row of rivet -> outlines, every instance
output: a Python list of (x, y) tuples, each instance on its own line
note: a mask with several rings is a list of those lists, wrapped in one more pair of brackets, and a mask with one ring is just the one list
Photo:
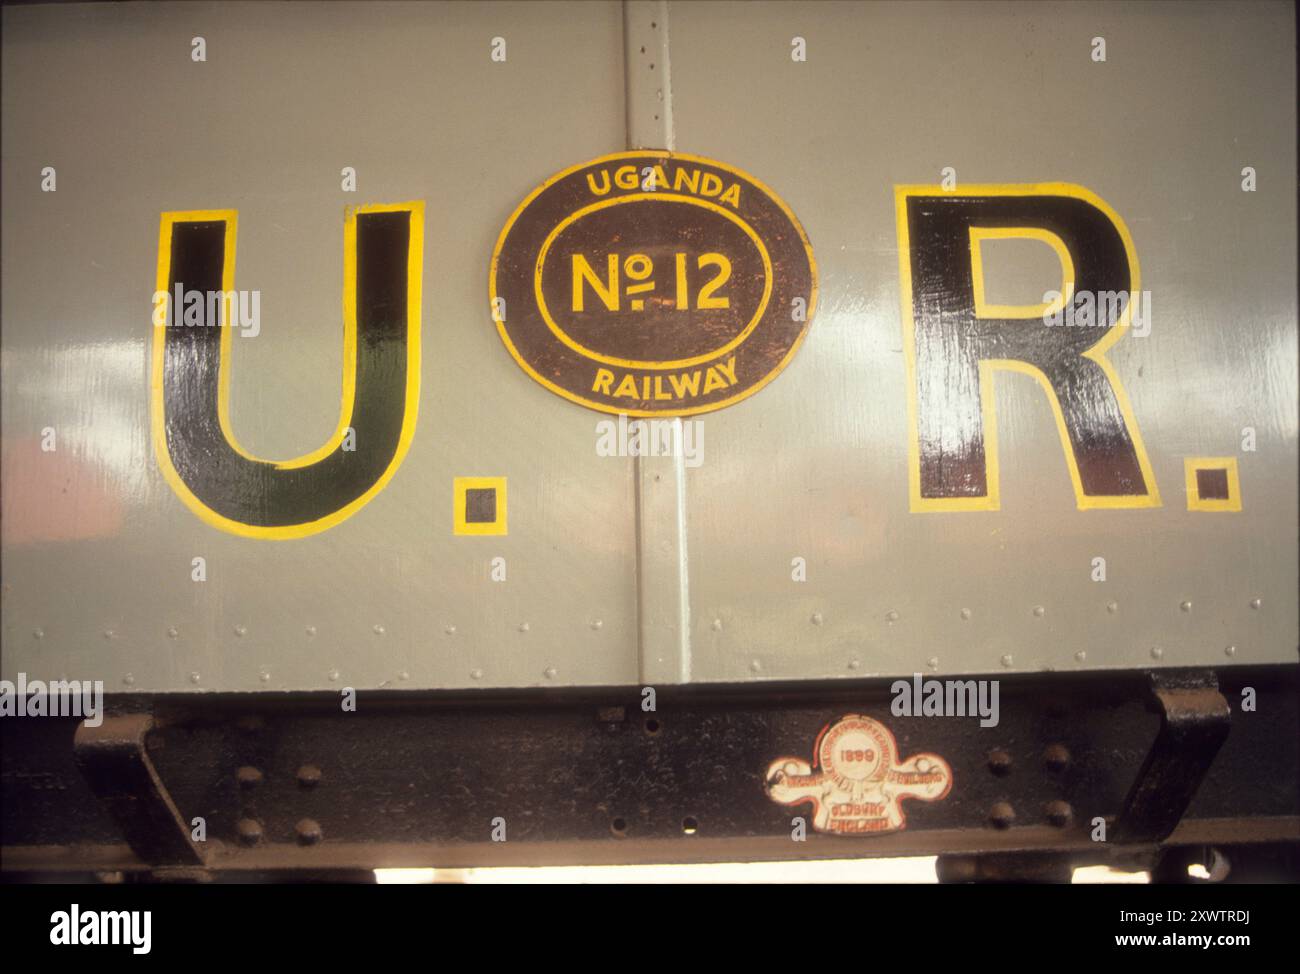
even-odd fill
[[(999, 660), (1005, 669), (1015, 666), (1012, 654), (1003, 654)], [(1150, 656), (1154, 661), (1164, 658), (1163, 647), (1151, 647)], [(810, 616), (812, 624), (820, 626), (824, 623), (824, 616), (819, 611)], [(756, 674), (764, 669), (761, 660), (753, 659), (749, 669)], [(862, 664), (855, 657), (846, 663), (847, 670), (858, 670)], [(901, 618), (897, 610), (890, 610), (885, 617), (891, 624)], [(241, 624), (234, 627), (234, 633), (241, 638), (247, 634), (247, 627)], [(558, 673), (553, 666), (542, 671), (545, 678), (554, 679)], [(939, 661), (936, 656), (927, 660), (928, 669), (939, 670)], [(1080, 649), (1073, 656), (1080, 663), (1086, 662), (1087, 652)], [(964, 621), (972, 618), (972, 610), (963, 607), (959, 614)], [(1257, 597), (1248, 602), (1251, 609), (1260, 609), (1263, 600)], [(470, 672), (471, 679), (480, 680), (485, 675), (481, 669), (475, 669)], [(193, 671), (189, 676), (190, 683), (197, 685), (201, 682), (201, 675)], [(1236, 655), (1236, 646), (1230, 645), (1224, 648), (1224, 654), (1230, 658)], [(1035, 606), (1032, 611), (1036, 617), (1043, 617), (1046, 611), (1044, 606)], [(593, 630), (601, 630), (604, 621), (597, 619), (588, 623)], [(381, 623), (372, 627), (375, 635), (384, 635), (387, 631)], [(1119, 607), (1117, 602), (1111, 600), (1106, 606), (1109, 613), (1116, 613)], [(263, 670), (259, 672), (260, 682), (269, 682), (271, 678), (269, 671)], [(525, 621), (517, 626), (519, 633), (530, 632), (530, 624)], [(1192, 602), (1185, 600), (1179, 605), (1182, 611), (1191, 612)], [(717, 632), (723, 628), (722, 619), (714, 618), (712, 628)], [(167, 635), (172, 638), (179, 637), (179, 630), (174, 626), (168, 628)], [(330, 670), (328, 676), (333, 683), (340, 678), (339, 670)], [(135, 685), (133, 674), (126, 674), (123, 679), (124, 685)], [(453, 625), (447, 625), (443, 631), (448, 635), (454, 635), (458, 629)], [(308, 636), (316, 636), (317, 626), (307, 626), (305, 631)], [(397, 675), (402, 682), (410, 679), (409, 671), (402, 671)], [(36, 639), (44, 638), (44, 631), (38, 627), (33, 633)], [(105, 630), (104, 635), (107, 639), (117, 638), (114, 630)]]
[[(883, 618), (891, 624), (900, 620), (901, 616), (897, 610), (889, 610)], [(814, 625), (821, 626), (825, 621), (823, 613), (819, 611), (812, 614), (809, 621)], [(1037, 604), (1031, 611), (1032, 615), (1038, 618), (1046, 617), (1046, 607)], [(234, 634), (240, 638), (248, 634), (248, 626), (240, 624), (233, 627)], [(963, 607), (958, 614), (966, 622), (973, 618), (973, 610)], [(1113, 600), (1106, 603), (1106, 610), (1113, 615), (1119, 611), (1119, 603)], [(1181, 611), (1191, 613), (1193, 604), (1190, 600), (1183, 600), (1179, 607)], [(725, 627), (721, 618), (713, 618), (712, 625), (713, 631), (720, 631)], [(1249, 608), (1257, 610), (1262, 607), (1262, 599), (1257, 597), (1248, 602)], [(588, 623), (590, 628), (598, 631), (603, 628), (603, 620), (595, 619)], [(530, 622), (524, 621), (517, 624), (517, 630), (522, 633), (530, 632)], [(376, 623), (371, 630), (377, 635), (386, 635), (386, 627)], [(454, 624), (447, 624), (443, 630), (446, 635), (454, 635), (458, 630)], [(104, 639), (117, 639), (117, 633), (110, 628), (103, 631)], [(316, 626), (310, 625), (304, 628), (307, 636), (315, 636), (318, 631)], [(167, 635), (171, 638), (179, 637), (179, 630), (173, 626), (167, 629)], [(34, 639), (43, 639), (45, 632), (39, 627), (33, 630)]]
[[(896, 610), (890, 609), (884, 616), (885, 621), (892, 624), (900, 620), (901, 614)], [(809, 621), (816, 626), (824, 625), (825, 618), (822, 612), (818, 611), (811, 615)], [(1031, 608), (1031, 614), (1037, 618), (1044, 618), (1046, 614), (1046, 606), (1036, 605)], [(963, 621), (970, 621), (973, 617), (973, 611), (969, 608), (963, 606), (958, 614)], [(1119, 612), (1119, 603), (1113, 600), (1106, 603), (1105, 607), (1108, 613), (1115, 614)], [(715, 617), (712, 621), (711, 627), (715, 631), (721, 631), (724, 627), (723, 619)], [(1185, 600), (1180, 603), (1179, 608), (1182, 612), (1191, 613), (1193, 604), (1190, 600)], [(1262, 605), (1262, 599), (1258, 598), (1251, 599), (1248, 604), (1251, 609), (1259, 609)]]
[[(752, 659), (749, 665), (751, 672), (758, 674), (764, 670), (762, 660)], [(999, 661), (1004, 668), (1014, 667), (1014, 657), (1010, 654), (1003, 654)], [(555, 680), (559, 671), (554, 667), (546, 667), (541, 674), (548, 680)], [(938, 671), (941, 661), (936, 657), (929, 657), (925, 663), (930, 671)], [(476, 681), (482, 680), (486, 674), (482, 668), (475, 668), (470, 671), (469, 676)], [(861, 668), (861, 661), (857, 658), (851, 658), (845, 665), (848, 670), (855, 671)], [(1163, 658), (1165, 652), (1159, 647), (1153, 647), (1150, 652), (1152, 659), (1159, 660)], [(328, 672), (328, 679), (332, 682), (337, 682), (341, 678), (340, 670), (333, 669)], [(271, 673), (263, 668), (259, 673), (260, 682), (271, 682)], [(201, 674), (195, 671), (189, 674), (189, 681), (196, 685), (201, 684)], [(1080, 650), (1074, 654), (1075, 661), (1082, 663), (1087, 661), (1087, 652)], [(1233, 657), (1237, 651), (1235, 645), (1229, 645), (1223, 649), (1226, 656)], [(136, 682), (133, 674), (128, 673), (123, 678), (123, 684), (130, 686)], [(398, 673), (398, 679), (404, 682), (410, 680), (410, 671), (403, 670)]]
[[(546, 667), (542, 674), (547, 680), (554, 680), (558, 675), (558, 670), (554, 667)], [(189, 681), (196, 686), (202, 682), (201, 673), (194, 671), (189, 674)], [(259, 672), (259, 681), (264, 682), (270, 682), (271, 678), (270, 671), (262, 668)], [(470, 671), (470, 677), (475, 680), (481, 680), (485, 675), (482, 669), (477, 668)], [(133, 673), (128, 673), (123, 676), (123, 685), (132, 686), (136, 683)], [(329, 670), (328, 677), (331, 682), (337, 682), (340, 678), (340, 673), (337, 669)], [(398, 673), (398, 679), (404, 682), (409, 680), (411, 676), (409, 671), (403, 670)]]
[[(233, 627), (232, 632), (238, 637), (245, 637), (249, 631), (247, 626), (241, 624)], [(102, 634), (107, 641), (119, 638), (118, 632), (112, 629), (105, 629)], [(587, 623), (592, 630), (598, 631), (603, 628), (603, 620), (596, 619)], [(172, 626), (166, 630), (167, 637), (175, 639), (179, 637), (180, 633), (178, 627)], [(527, 633), (532, 629), (529, 622), (525, 621), (518, 624), (517, 629), (520, 633)], [(374, 634), (382, 636), (386, 634), (386, 627), (381, 624), (377, 624), (372, 627)], [(318, 631), (317, 626), (310, 625), (304, 628), (306, 635), (310, 637), (316, 636)], [(40, 641), (45, 635), (43, 628), (38, 627), (33, 630), (32, 637)], [(457, 633), (457, 626), (449, 624), (444, 629), (444, 633), (449, 636)]]

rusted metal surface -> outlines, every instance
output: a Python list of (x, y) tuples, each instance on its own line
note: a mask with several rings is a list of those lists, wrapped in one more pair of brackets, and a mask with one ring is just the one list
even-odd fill
[(151, 758), (146, 740), (155, 727), (153, 717), (146, 713), (129, 713), (121, 716), (106, 717), (98, 728), (82, 723), (76, 730), (74, 749), (76, 762), (91, 790), (112, 815), (130, 846), (145, 862), (161, 865), (201, 865), (205, 858), (203, 848), (191, 840), (191, 828), (176, 807)]
[(1213, 672), (1152, 674), (1153, 694), (1161, 716), (1161, 727), (1129, 794), (1114, 830), (1115, 840), (1121, 842), (1157, 842), (1171, 834), (1195, 795), (1223, 743), (1229, 735), (1231, 710), (1219, 689)]
[[(1076, 863), (1112, 863), (1157, 844), (1117, 842), (1114, 829), (1160, 735), (1162, 718), (1148, 707), (1150, 684), (1140, 676), (1110, 674), (1088, 678), (1006, 678), (1002, 724), (988, 729), (960, 719), (897, 718), (890, 714), (887, 684), (787, 686), (774, 693), (718, 687), (660, 692), (657, 711), (648, 714), (629, 690), (557, 691), (530, 700), (517, 694), (381, 696), (351, 715), (326, 696), (272, 702), (254, 695), (182, 699), (138, 697), (121, 704), (157, 713), (155, 770), (182, 818), (206, 817), (208, 866), (219, 871), (380, 866), (700, 861), (1058, 851)], [(763, 776), (774, 757), (806, 748), (831, 715), (867, 713), (891, 727), (902, 754), (941, 753), (952, 767), (954, 789), (943, 801), (910, 803), (906, 830), (866, 838), (808, 834), (805, 842), (792, 839), (792, 819), (808, 810), (776, 805), (764, 793)], [(1223, 697), (1236, 700), (1247, 685), (1258, 691), (1258, 711), (1238, 717), (1165, 846), (1300, 841), (1300, 798), (1293, 785), (1300, 758), (1296, 683), (1288, 669), (1253, 669), (1220, 677)], [(3, 754), (6, 795), (0, 832), (6, 870), (145, 869), (157, 856), (146, 844), (132, 852), (109, 802), (99, 802), (71, 759), (75, 719), (17, 722)], [(241, 786), (240, 768), (256, 768), (263, 777), (252, 787)], [(506, 842), (492, 841), (492, 821), (505, 821)], [(1107, 841), (1094, 840), (1098, 817), (1112, 833)]]

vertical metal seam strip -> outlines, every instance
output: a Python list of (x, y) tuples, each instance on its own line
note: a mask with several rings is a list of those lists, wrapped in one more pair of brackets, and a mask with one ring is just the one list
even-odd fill
[(623, 0), (625, 56), (625, 88), (626, 140), (628, 149), (675, 149), (672, 112), (668, 12), (667, 0)]
[[(634, 459), (636, 502), (638, 643), (638, 673), (644, 683), (688, 683), (691, 675), (691, 652), (684, 459), (679, 448), (667, 456), (640, 456)], [(628, 149), (674, 149), (667, 0), (623, 0), (625, 57), (626, 141)], [(682, 445), (682, 419), (674, 416), (669, 434), (674, 445)]]

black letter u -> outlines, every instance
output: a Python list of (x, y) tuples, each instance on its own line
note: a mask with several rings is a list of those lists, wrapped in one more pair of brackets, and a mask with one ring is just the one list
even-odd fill
[(207, 523), (242, 536), (273, 539), (299, 538), (322, 531), (348, 518), (382, 490), (400, 465), (413, 438), (419, 400), (423, 202), (349, 207), (344, 224), (344, 332), (342, 402), (336, 433), (316, 451), (288, 461), (270, 461), (250, 455), (238, 443), (230, 427), (228, 407), (230, 350), (235, 322), (229, 314), (234, 302), (221, 301), (223, 320), (208, 327), (185, 327), (183, 307), (175, 307), (176, 289), (203, 294), (205, 309), (209, 292), (234, 292), (237, 215), (235, 210), (172, 212), (162, 214), (156, 290), (166, 293), (166, 322), (155, 316), (151, 386), (153, 438), (157, 459), (169, 484), (186, 505)]

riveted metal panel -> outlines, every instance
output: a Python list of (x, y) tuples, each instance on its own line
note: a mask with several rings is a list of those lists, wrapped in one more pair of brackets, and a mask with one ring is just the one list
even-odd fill
[[(572, 162), (623, 146), (622, 8), (615, 3), (468, 5), (364, 4), (293, 6), (254, 4), (62, 5), (4, 10), (3, 193), (4, 677), (104, 679), (109, 690), (244, 690), (628, 683), (637, 679), (632, 461), (595, 456), (592, 416), (525, 381), (494, 333), (487, 300), (488, 259), (503, 222), (534, 185)], [(418, 425), (408, 454), (388, 486), (350, 519), (320, 534), (283, 542), (247, 539), (214, 529), (186, 509), (161, 477), (150, 440), (150, 315), (162, 211), (231, 208), (239, 210), (237, 287), (262, 290), (262, 334), (233, 342), (231, 422), (243, 444), (262, 457), (294, 457), (324, 443), (338, 422), (344, 206), (424, 199), (423, 358)], [(453, 477), (506, 477), (510, 512), (506, 536), (453, 536)], [(56, 167), (57, 192), (40, 192), (41, 168)], [(356, 168), (357, 192), (340, 192), (342, 167)], [(206, 63), (190, 60), (194, 36), (206, 38)], [(194, 557), (206, 558), (207, 582), (190, 580)], [(505, 558), (506, 581), (491, 581), (491, 558)], [(57, 431), (56, 453), (39, 449), (45, 427)], [(506, 41), (506, 60), (491, 60), (493, 37)]]
[[(1297, 640), (1295, 47), (1292, 8), (1286, 5), (874, 4), (686, 4), (672, 7), (673, 107), (678, 146), (739, 165), (775, 187), (800, 216), (817, 256), (822, 294), (807, 342), (782, 379), (750, 401), (706, 417), (706, 463), (687, 473), (694, 679), (708, 681), (947, 672), (982, 672), (1295, 661)], [(1118, 212), (1131, 230), (1152, 310), (1149, 336), (1126, 335), (1111, 351), (1152, 462), (1163, 506), (1151, 510), (1078, 510), (1048, 399), (1028, 376), (1003, 372), (996, 379), (1002, 490), (1000, 511), (909, 513), (907, 400), (894, 185), (939, 183), (947, 166), (961, 184), (1070, 182), (1092, 189)], [(1238, 513), (1187, 510), (1184, 457), (1237, 456), (1243, 502)], [(1046, 247), (1047, 263), (1015, 258), (985, 267), (991, 289), (1036, 297), (1061, 280)], [(1258, 450), (1242, 453), (1243, 427), (1255, 429)], [(1257, 192), (1242, 192), (1245, 166), (1259, 174)], [(807, 582), (791, 581), (796, 556), (807, 561)], [(1092, 60), (1094, 36), (1108, 42), (1106, 62)], [(1106, 558), (1106, 582), (1091, 580), (1095, 557)], [(806, 42), (807, 61), (792, 60), (794, 38)]]
[[(893, 674), (1294, 662), (1296, 647), (1296, 266), (1293, 13), (1284, 5), (1115, 5), (668, 4), (667, 40), (633, 44), (627, 21), (660, 4), (65, 6), (4, 10), (3, 323), (4, 676), (95, 678), (131, 691), (490, 687), (809, 679)], [(664, 145), (743, 168), (779, 192), (809, 233), (821, 278), (817, 312), (797, 357), (757, 396), (705, 417), (704, 464), (599, 457), (593, 448), (596, 414), (558, 398), (520, 374), (492, 327), (486, 284), (493, 241), (518, 202), (552, 173), (636, 141), (647, 108), (630, 82), (642, 46), (671, 58)], [(999, 375), (1001, 510), (911, 514), (908, 500), (907, 399), (894, 186), (938, 182), (947, 166), (962, 184), (1076, 182), (1103, 197), (1129, 224), (1154, 310), (1149, 337), (1126, 336), (1109, 355), (1131, 399), (1163, 502), (1152, 510), (1078, 510), (1048, 401), (1025, 375)], [(292, 457), (325, 442), (337, 421), (344, 205), (425, 201), (421, 388), (415, 440), (390, 484), (353, 517), (321, 534), (281, 542), (218, 532), (186, 509), (161, 476), (150, 439), (150, 306), (162, 211), (239, 209), (239, 287), (263, 290), (263, 334), (234, 348), (230, 421), (247, 447), (265, 457)], [(508, 534), (453, 535), (454, 478), (507, 478)], [(1238, 456), (1241, 512), (1188, 511), (1184, 493), (1185, 457)], [(1053, 263), (990, 255), (989, 289), (1015, 296), (1041, 290)], [(57, 167), (58, 192), (40, 192), (41, 167)], [(340, 193), (341, 167), (356, 167), (357, 193)], [(206, 38), (208, 61), (190, 60), (191, 37)], [(1094, 36), (1109, 41), (1104, 64), (1089, 57)], [(1241, 192), (1244, 166), (1257, 170), (1258, 191)], [(207, 582), (191, 581), (192, 558), (206, 558)], [(792, 558), (807, 560), (807, 582), (792, 581)], [(1106, 558), (1107, 581), (1091, 581), (1093, 558)], [(1257, 450), (1240, 452), (1245, 426), (1255, 428)], [(790, 58), (794, 37), (806, 40), (807, 61)], [(494, 36), (506, 41), (506, 61), (489, 57)], [(55, 430), (58, 450), (41, 451), (44, 429)]]

